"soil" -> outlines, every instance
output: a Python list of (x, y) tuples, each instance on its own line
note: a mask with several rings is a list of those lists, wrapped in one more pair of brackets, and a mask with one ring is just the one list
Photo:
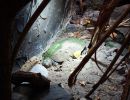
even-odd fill
[[(52, 64), (52, 66), (48, 68), (49, 74), (49, 79), (51, 79), (53, 85), (54, 84), (59, 84), (67, 93), (71, 94), (74, 99), (75, 100), (84, 99), (83, 97), (91, 90), (93, 85), (100, 79), (103, 73), (99, 69), (93, 60), (91, 58), (89, 61), (84, 67), (83, 69), (78, 76), (77, 80), (75, 85), (71, 88), (68, 87), (68, 78), (69, 76), (78, 65), (86, 54), (80, 55), (80, 57), (76, 58), (73, 57), (73, 55), (77, 50), (81, 51), (84, 49), (82, 48), (78, 49), (80, 47), (78, 43), (74, 44), (76, 42), (68, 42), (68, 44), (64, 43), (60, 49), (50, 57), (53, 63), (54, 61), (58, 64)], [(88, 9), (90, 10), (86, 10), (82, 16), (76, 15), (71, 15), (73, 16), (66, 26), (66, 27), (62, 33), (57, 39), (55, 43), (60, 40), (68, 38), (76, 38), (84, 40), (87, 43), (83, 46), (85, 47), (86, 46), (87, 47), (89, 43), (92, 36), (91, 31), (92, 28), (93, 30), (93, 23), (88, 24), (86, 28), (85, 24), (87, 23), (81, 23), (87, 21), (91, 19), (95, 21), (97, 20), (97, 17), (100, 11), (96, 10)], [(113, 75), (92, 94), (92, 100), (119, 100), (122, 92), (122, 83), (125, 79), (124, 75), (126, 74), (127, 70), (128, 67), (121, 65), (118, 70), (112, 74)], [(97, 54), (97, 58), (98, 62), (102, 62), (99, 65), (104, 72), (116, 54), (115, 50), (117, 50), (121, 46), (120, 42), (122, 38), (121, 37), (119, 33), (119, 37), (114, 41), (110, 38), (106, 40), (106, 42), (102, 44), (102, 46), (98, 49)], [(116, 20), (115, 17), (122, 13), (121, 12), (120, 10), (124, 10), (125, 6), (124, 7), (118, 8), (115, 10), (111, 18), (110, 24), (111, 24)], [(119, 28), (121, 29), (116, 28), (120, 31), (123, 32), (123, 36), (124, 34), (127, 29)], [(127, 50), (126, 49), (122, 55), (117, 62), (121, 59)], [(57, 63), (59, 62), (63, 62), (61, 64)], [(69, 45), (73, 43), (73, 46)], [(122, 72), (120, 74), (119, 70)], [(70, 47), (72, 47), (71, 49), (70, 51)], [(66, 57), (64, 56), (69, 55)], [(84, 51), (87, 52), (87, 51), (88, 50)], [(95, 56), (91, 57), (94, 58), (94, 57)]]
[[(80, 52), (83, 48), (79, 47), (81, 48), (78, 47), (79, 45), (75, 43), (74, 42), (72, 46), (72, 43), (68, 42), (68, 44), (66, 43), (64, 43), (62, 47), (53, 54), (51, 58), (52, 64), (53, 65), (48, 68), (47, 68), (49, 72), (49, 78), (52, 82), (52, 84), (60, 84), (60, 86), (70, 94), (73, 96), (74, 100), (76, 100), (80, 99), (85, 96), (96, 82), (101, 78), (102, 74), (102, 73), (98, 68), (94, 61), (91, 58), (89, 61), (84, 67), (83, 69), (78, 76), (76, 84), (71, 88), (68, 87), (68, 78), (69, 76), (72, 72), (78, 65), (86, 54), (80, 55), (81, 56), (77, 58), (73, 57), (73, 53), (80, 49)], [(101, 86), (97, 89), (97, 90), (92, 96), (93, 99), (98, 97), (102, 100), (106, 100), (106, 96), (108, 100), (119, 100), (120, 96), (122, 92), (122, 87), (121, 82), (123, 81), (124, 77), (123, 75), (120, 75), (115, 72), (111, 77), (109, 81), (107, 81)], [(99, 62), (102, 62), (102, 65), (99, 64), (99, 65), (104, 72), (113, 58), (115, 54), (113, 51), (118, 48), (120, 44), (113, 43), (117, 46), (115, 46), (111, 47), (106, 45), (105, 42), (99, 49), (97, 52), (97, 58)], [(86, 42), (86, 46), (87, 46), (89, 42), (90, 41)], [(70, 49), (69, 47), (70, 43), (72, 48)], [(94, 58), (93, 56), (92, 58)], [(69, 52), (66, 52), (67, 51)], [(61, 62), (63, 63), (60, 63)], [(105, 66), (102, 66), (103, 65)]]
[[(45, 92), (44, 90), (44, 97), (42, 96), (38, 98), (43, 98), (43, 100), (72, 100), (85, 100), (84, 97), (92, 88), (92, 87), (101, 77), (103, 73), (99, 69), (93, 60), (95, 56), (93, 56), (85, 66), (78, 76), (77, 80), (75, 85), (71, 88), (68, 87), (68, 80), (69, 76), (78, 65), (87, 53), (87, 49), (82, 55), (78, 55), (78, 57), (74, 56), (75, 52), (80, 52), (85, 48), (83, 47), (87, 47), (89, 43), (92, 36), (91, 31), (93, 30), (94, 24), (90, 22), (91, 23), (87, 22), (93, 20), (93, 22), (97, 20), (97, 17), (99, 13), (99, 11), (91, 8), (92, 9), (87, 9), (82, 16), (77, 14), (71, 15), (72, 16), (70, 20), (69, 20), (59, 36), (57, 38), (55, 42), (51, 45), (49, 50), (41, 56), (43, 56), (43, 64), (47, 69), (49, 73), (48, 77), (51, 81), (51, 87), (49, 92), (45, 95), (46, 90)], [(122, 82), (124, 81), (125, 77), (124, 77), (127, 71), (128, 66), (127, 65), (123, 65), (119, 67), (119, 69), (114, 72), (111, 77), (94, 92), (91, 96), (92, 100), (120, 100), (120, 98), (122, 91)], [(98, 49), (97, 54), (97, 60), (102, 70), (105, 71), (108, 66), (116, 54), (115, 50), (119, 48), (120, 48), (121, 44), (117, 41), (114, 41), (110, 38), (109, 37), (103, 45)], [(116, 8), (115, 12), (120, 11), (118, 14), (122, 11), (119, 10), (124, 8), (123, 7), (121, 8)], [(124, 32), (128, 29), (124, 29), (120, 28), (119, 31)], [(125, 53), (125, 50), (121, 57), (120, 57), (118, 61), (122, 58)], [(110, 18), (112, 19), (111, 24), (115, 19), (115, 17)], [(117, 13), (113, 13), (113, 17), (117, 15)], [(74, 41), (70, 41), (74, 39), (76, 40)], [(63, 42), (58, 42), (61, 41), (64, 40)], [(37, 99), (32, 99), (35, 100), (39, 100)]]

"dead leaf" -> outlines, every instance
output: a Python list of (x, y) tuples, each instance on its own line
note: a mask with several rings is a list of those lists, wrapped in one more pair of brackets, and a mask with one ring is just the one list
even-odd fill
[(93, 27), (95, 25), (95, 21), (89, 18), (83, 18), (80, 20), (80, 24), (87, 27)]
[(83, 18), (80, 20), (80, 24), (84, 26), (88, 26), (86, 25), (91, 24), (91, 20), (87, 18)]
[(110, 36), (113, 40), (114, 39), (117, 37), (117, 33), (114, 32), (110, 34)]
[(70, 24), (80, 24), (80, 19), (74, 19), (76, 20), (72, 20), (71, 19)]
[(79, 32), (74, 32), (74, 37), (76, 38), (80, 38), (81, 37), (81, 33)]
[(80, 39), (91, 39), (92, 37), (92, 35), (90, 34), (86, 34), (82, 36), (81, 35)]

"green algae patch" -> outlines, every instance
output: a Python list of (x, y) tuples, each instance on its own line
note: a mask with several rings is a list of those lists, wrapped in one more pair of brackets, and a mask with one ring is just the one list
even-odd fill
[(44, 55), (42, 55), (44, 59), (49, 58), (51, 58), (54, 53), (58, 50), (61, 49), (64, 43), (67, 42), (80, 44), (81, 46), (85, 46), (86, 42), (85, 44), (85, 41), (78, 38), (65, 38), (63, 39), (62, 39), (58, 41), (57, 41), (51, 45), (49, 49), (44, 53), (42, 54)]

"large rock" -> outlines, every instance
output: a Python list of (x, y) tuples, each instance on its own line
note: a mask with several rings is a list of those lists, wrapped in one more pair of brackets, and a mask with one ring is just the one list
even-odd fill
[[(25, 55), (29, 57), (29, 58), (43, 52), (47, 45), (49, 45), (51, 41), (49, 40), (53, 40), (53, 39), (59, 30), (60, 26), (63, 24), (62, 22), (65, 17), (66, 14), (67, 16), (66, 10), (65, 8), (71, 4), (67, 2), (70, 0), (51, 0), (50, 2), (32, 26), (28, 33), (28, 34), (24, 40), (24, 41), (20, 50), (18, 56)], [(33, 3), (30, 3), (23, 8), (17, 15), (14, 21), (12, 31), (13, 37), (12, 42), (13, 40), (13, 46), (15, 45), (21, 32), (22, 32), (27, 22), (30, 17), (34, 12), (37, 8), (41, 2), (43, 0), (33, 0)]]

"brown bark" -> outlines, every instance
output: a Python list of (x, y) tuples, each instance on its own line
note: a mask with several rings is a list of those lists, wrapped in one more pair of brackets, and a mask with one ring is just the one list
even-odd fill
[(103, 34), (104, 33), (109, 20), (112, 13), (119, 1), (120, 0), (104, 0), (103, 4), (100, 11), (98, 18), (95, 24), (94, 32), (92, 33), (93, 35), (91, 39), (91, 41), (88, 47), (89, 49), (95, 45), (96, 45), (97, 41), (99, 41), (101, 38)]
[(39, 90), (43, 89), (42, 90), (50, 87), (50, 80), (49, 80), (45, 77), (43, 76), (39, 73), (26, 72), (22, 71), (19, 71), (14, 73), (13, 72), (11, 82), (16, 85), (16, 86), (21, 84), (23, 82), (29, 82), (29, 85), (34, 88)]

